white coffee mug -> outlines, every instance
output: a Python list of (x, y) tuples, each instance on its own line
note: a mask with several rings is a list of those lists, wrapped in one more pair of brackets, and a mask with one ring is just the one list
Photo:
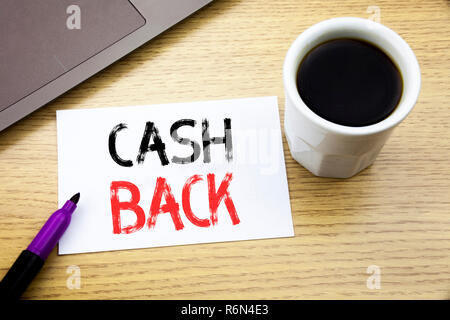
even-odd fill
[[(285, 133), (293, 158), (316, 176), (340, 178), (351, 177), (372, 164), (394, 128), (407, 116), (414, 106), (419, 95), (421, 80), (419, 64), (413, 52), (407, 43), (396, 33), (385, 26), (367, 19), (347, 17), (326, 20), (312, 26), (305, 31), (293, 42), (286, 55), (283, 70), (283, 77), (285, 93)], [(375, 124), (361, 127), (351, 127), (337, 124), (323, 119), (308, 108), (299, 95), (296, 82), (298, 68), (303, 58), (312, 48), (326, 41), (341, 38), (351, 38), (364, 40), (375, 45), (384, 51), (398, 67), (403, 79), (403, 92), (399, 103), (394, 111), (385, 119)]]

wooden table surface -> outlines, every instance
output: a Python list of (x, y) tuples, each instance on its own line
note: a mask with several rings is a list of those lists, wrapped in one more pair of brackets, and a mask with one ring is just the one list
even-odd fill
[[(277, 95), (280, 107), (281, 122), (284, 117), (284, 97), (282, 79), (282, 65), (285, 54), (292, 41), (309, 26), (324, 19), (342, 16), (376, 18), (400, 34), (410, 45), (416, 54), (422, 70), (422, 89), (416, 108), (395, 131), (372, 166), (353, 178), (344, 180), (315, 177), (293, 160), (283, 139), (295, 232), (295, 237), (289, 238), (193, 245), (59, 256), (53, 251), (43, 269), (23, 297), (29, 299), (303, 299), (324, 298), (328, 299), (435, 298), (450, 298), (450, 125), (449, 121), (450, 81), (450, 1), (311, 1), (217, 0), (92, 78), (0, 133), (0, 277), (4, 274), (57, 205), (57, 173), (56, 110), (164, 103)], [(376, 265), (381, 273), (379, 289), (367, 285), (367, 267)], [(67, 282), (72, 265), (80, 267), (80, 289), (68, 289)], [(379, 6), (379, 16), (375, 16), (369, 6)]]

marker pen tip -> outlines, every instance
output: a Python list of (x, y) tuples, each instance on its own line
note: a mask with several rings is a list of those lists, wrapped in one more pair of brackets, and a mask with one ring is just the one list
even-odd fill
[(70, 198), (70, 202), (71, 201), (75, 204), (77, 204), (80, 198), (80, 193), (78, 193), (76, 194)]

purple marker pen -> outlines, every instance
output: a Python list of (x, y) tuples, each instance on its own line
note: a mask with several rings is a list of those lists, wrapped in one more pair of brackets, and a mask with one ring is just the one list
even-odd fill
[(6, 299), (18, 299), (26, 289), (33, 279), (41, 269), (46, 259), (68, 227), (70, 223), (72, 214), (76, 208), (80, 197), (80, 193), (76, 193), (71, 199), (66, 202), (62, 208), (53, 213), (30, 244), (27, 249), (22, 252), (5, 276), (0, 284), (0, 297)]

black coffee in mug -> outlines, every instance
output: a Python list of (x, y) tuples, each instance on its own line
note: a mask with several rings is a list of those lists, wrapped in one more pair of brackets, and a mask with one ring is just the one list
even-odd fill
[(373, 44), (355, 39), (344, 38), (327, 41), (313, 48), (301, 61), (297, 75), (297, 88), (302, 99), (309, 109), (326, 120), (342, 125), (354, 127), (368, 126), (381, 121), (389, 116), (399, 103), (403, 89), (402, 77), (396, 66), (384, 52)]

